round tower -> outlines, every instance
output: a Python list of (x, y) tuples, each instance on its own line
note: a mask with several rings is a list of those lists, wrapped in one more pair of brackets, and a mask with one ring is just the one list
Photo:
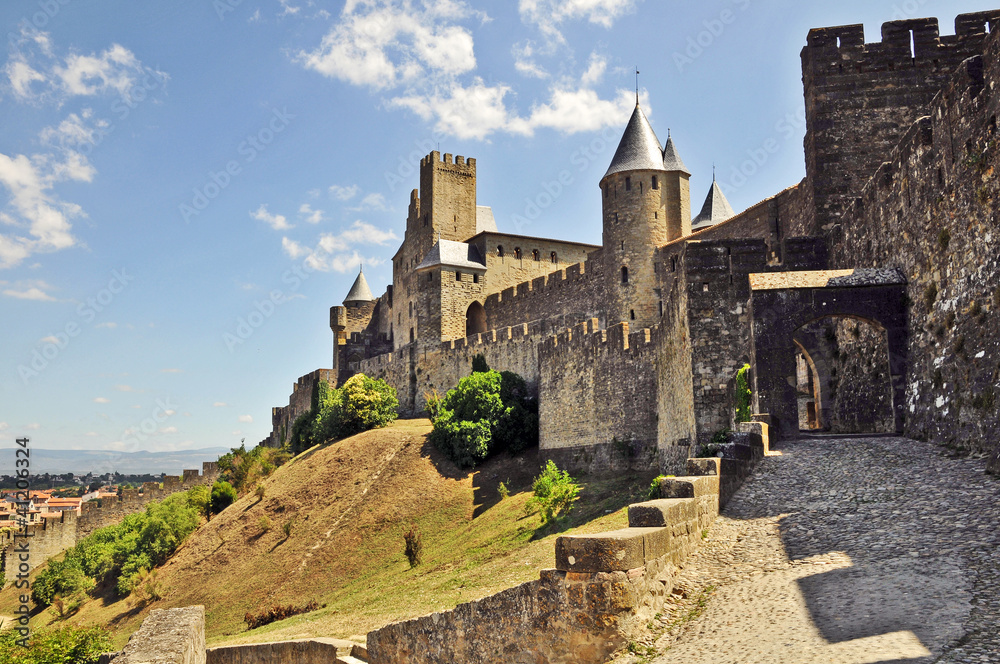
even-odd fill
[(655, 325), (660, 318), (660, 295), (654, 267), (657, 248), (684, 234), (685, 207), (683, 200), (688, 200), (686, 207), (686, 231), (690, 232), (690, 206), (687, 185), (689, 174), (677, 154), (672, 141), (668, 141), (669, 153), (665, 154), (638, 102), (611, 163), (600, 184), (603, 207), (603, 241), (608, 300), (608, 325), (627, 320), (632, 330)]

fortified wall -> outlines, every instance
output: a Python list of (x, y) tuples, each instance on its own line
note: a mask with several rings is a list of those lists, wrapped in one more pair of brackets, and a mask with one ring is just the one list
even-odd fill
[[(841, 232), (831, 236), (833, 263), (839, 267), (898, 265), (907, 276), (909, 307), (908, 378), (906, 384), (906, 435), (990, 452), (996, 442), (992, 433), (999, 424), (997, 372), (1000, 360), (995, 318), (1000, 307), (1000, 230), (998, 215), (1000, 200), (996, 172), (998, 165), (997, 115), (1000, 110), (1000, 37), (992, 29), (1000, 13), (991, 13), (994, 22), (983, 55), (968, 59), (956, 70), (929, 106), (926, 115), (912, 124), (846, 211)], [(983, 40), (982, 23), (959, 18), (958, 23), (969, 40)]]
[[(125, 488), (117, 498), (88, 501), (81, 504), (81, 515), (71, 511), (62, 512), (58, 518), (43, 518), (40, 523), (30, 524), (27, 529), (29, 546), (28, 571), (33, 570), (50, 558), (71, 547), (97, 529), (118, 523), (127, 515), (144, 510), (149, 503), (161, 500), (172, 494), (199, 486), (212, 484), (219, 475), (217, 462), (203, 462), (202, 474), (197, 470), (183, 470), (183, 476), (164, 476), (162, 487), (157, 483), (144, 483), (142, 490)], [(18, 570), (23, 562), (15, 550), (15, 544), (25, 539), (24, 530), (0, 530), (0, 552), (7, 585), (14, 581), (12, 570)]]

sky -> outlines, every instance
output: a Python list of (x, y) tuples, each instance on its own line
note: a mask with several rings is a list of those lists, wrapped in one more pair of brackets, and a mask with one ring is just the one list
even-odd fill
[[(347, 0), (5, 0), (0, 6), (0, 33), (6, 41), (0, 77), (0, 448), (26, 435), (34, 448), (170, 451), (256, 443), (269, 434), (271, 407), (285, 405), (297, 377), (332, 364), (329, 307), (342, 303), (361, 264), (377, 295), (391, 282), (391, 259), (403, 235), (409, 192), (418, 186), (418, 159), (432, 150), (477, 158), (479, 204), (492, 206), (500, 231), (600, 244), (600, 182), (635, 103), (636, 90), (661, 143), (671, 134), (691, 174), (692, 208), (697, 214), (715, 173), (737, 212), (798, 182), (804, 175), (800, 52), (809, 28), (864, 22), (868, 41), (877, 41), (886, 20), (937, 15), (944, 34), (953, 34), (956, 14), (992, 8), (984, 2), (842, 0), (836, 3), (746, 0), (665, 1), (657, 0)], [(13, 465), (13, 454), (0, 457), (0, 474)]]

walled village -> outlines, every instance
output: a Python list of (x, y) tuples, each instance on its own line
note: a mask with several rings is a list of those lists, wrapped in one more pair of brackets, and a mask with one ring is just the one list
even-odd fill
[[(697, 576), (724, 578), (768, 558), (765, 552), (741, 560), (737, 525), (721, 518), (708, 544), (703, 543), (721, 508), (749, 518), (792, 514), (782, 527), (786, 545), (803, 560), (848, 575), (848, 552), (858, 571), (896, 523), (916, 539), (937, 537), (898, 555), (914, 567), (882, 576), (911, 593), (905, 602), (875, 601), (874, 586), (852, 593), (826, 621), (809, 605), (830, 648), (799, 660), (765, 655), (770, 633), (704, 634), (704, 639), (743, 661), (891, 661), (913, 661), (1000, 662), (997, 537), (995, 481), (969, 465), (947, 469), (919, 444), (944, 445), (1000, 476), (1000, 326), (1000, 241), (997, 114), (1000, 109), (1000, 10), (957, 16), (954, 36), (941, 36), (936, 18), (884, 23), (880, 41), (866, 44), (862, 25), (812, 29), (801, 52), (806, 118), (805, 179), (737, 214), (714, 181), (699, 211), (692, 206), (688, 171), (671, 135), (662, 144), (638, 102), (593, 199), (602, 208), (602, 245), (500, 233), (490, 208), (476, 199), (476, 159), (431, 151), (420, 163), (419, 187), (410, 193), (405, 236), (393, 259), (393, 283), (376, 296), (361, 271), (342, 304), (331, 308), (332, 366), (298, 378), (288, 404), (274, 409), (268, 446), (282, 446), (323, 381), (335, 387), (359, 372), (395, 386), (403, 415), (423, 417), (427, 398), (455, 386), (481, 354), (491, 368), (520, 373), (540, 408), (539, 458), (579, 473), (659, 471), (659, 498), (628, 507), (628, 529), (556, 539), (554, 569), (541, 570), (538, 579), (449, 610), (369, 631), (365, 645), (325, 639), (205, 649), (203, 607), (155, 610), (113, 662), (368, 662), (387, 664), (446, 662), (597, 663), (621, 654)], [(962, 560), (979, 575), (967, 587), (954, 561), (933, 565), (921, 557), (976, 515), (957, 515), (937, 531), (928, 521), (941, 503), (889, 503), (907, 481), (927, 487), (926, 494), (962, 492), (982, 510), (977, 535), (995, 539), (982, 550), (969, 544)], [(818, 495), (842, 476), (868, 479), (852, 498), (851, 523), (829, 515), (829, 531), (798, 530), (794, 500)], [(751, 422), (733, 421), (737, 374), (748, 364)], [(776, 561), (758, 590), (763, 598), (793, 572), (793, 563)], [(872, 453), (876, 434), (882, 451), (907, 469), (907, 477), (893, 476)], [(868, 436), (836, 439), (856, 456), (837, 457), (817, 434)], [(699, 458), (699, 450), (730, 432), (723, 457)], [(822, 458), (826, 475), (797, 459), (798, 448)], [(684, 661), (711, 661), (680, 643), (673, 652)], [(902, 634), (890, 645), (860, 638)], [(806, 511), (827, 515), (817, 498)], [(772, 463), (783, 454), (785, 476)], [(953, 592), (964, 600), (933, 600)]]

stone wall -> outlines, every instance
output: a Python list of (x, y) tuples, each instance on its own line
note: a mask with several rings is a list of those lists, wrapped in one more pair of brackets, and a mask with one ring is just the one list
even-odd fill
[[(183, 478), (178, 476), (165, 476), (162, 488), (156, 483), (146, 483), (141, 494), (138, 489), (125, 489), (118, 498), (88, 501), (81, 504), (81, 512), (79, 516), (73, 511), (66, 511), (55, 517), (44, 518), (38, 523), (28, 525), (29, 571), (36, 568), (52, 557), (71, 547), (97, 529), (118, 523), (127, 515), (145, 510), (147, 505), (179, 491), (185, 491), (195, 486), (210, 484), (218, 477), (217, 462), (204, 462), (202, 475), (196, 470), (185, 470)], [(23, 530), (2, 530), (0, 534), (0, 553), (2, 557), (4, 570), (17, 570), (19, 561), (15, 545), (24, 541)], [(14, 581), (13, 575), (7, 572), (6, 579), (8, 585)]]
[(139, 629), (130, 638), (125, 648), (110, 659), (110, 664), (206, 664), (204, 606), (192, 606), (191, 607), (168, 609), (154, 609), (144, 621)]
[(605, 330), (599, 329), (598, 321), (594, 319), (545, 340), (539, 350), (540, 374), (539, 388), (540, 450), (543, 457), (553, 459), (560, 467), (578, 470), (615, 470), (625, 468), (646, 469), (659, 467), (657, 414), (658, 396), (657, 375), (655, 369), (657, 330), (641, 330), (630, 334), (628, 323), (622, 323)]
[(835, 343), (834, 372), (828, 403), (826, 409), (830, 431), (834, 433), (894, 433), (894, 421), (887, 341), (885, 330), (859, 320), (842, 319), (830, 326), (836, 337)]
[(592, 664), (605, 661), (663, 606), (685, 559), (695, 550), (718, 513), (721, 484), (728, 487), (729, 495), (763, 455), (760, 435), (746, 434), (746, 459), (693, 459), (688, 461), (690, 476), (662, 479), (660, 499), (629, 506), (629, 528), (590, 535), (558, 537), (556, 544), (556, 569), (542, 570), (539, 579), (449, 610), (389, 625), (368, 634), (367, 651), (371, 664), (488, 664), (502, 661), (514, 664)]
[(251, 644), (228, 646), (207, 649), (206, 664), (341, 664), (345, 662), (365, 662), (367, 656), (362, 646), (344, 640), (327, 638), (307, 639), (259, 644)]
[(909, 369), (905, 394), (906, 435), (917, 438), (932, 439), (982, 451), (992, 451), (999, 419), (997, 369), (1000, 364), (1000, 340), (994, 320), (1000, 307), (1000, 196), (996, 174), (998, 159), (997, 114), (1000, 109), (1000, 39), (994, 31), (989, 37), (984, 55), (964, 62), (926, 111), (927, 116), (914, 123), (860, 193), (860, 198), (845, 212), (842, 231), (832, 236), (832, 256), (837, 266), (899, 266), (907, 276), (909, 307)]
[(272, 408), (272, 431), (270, 435), (258, 444), (274, 447), (280, 447), (287, 442), (290, 438), (295, 420), (301, 415), (311, 410), (320, 382), (325, 382), (335, 388), (338, 383), (337, 371), (328, 369), (318, 369), (301, 377), (293, 385), (293, 390), (289, 398), (287, 406)]
[(939, 36), (937, 19), (930, 18), (888, 22), (882, 26), (882, 42), (865, 44), (862, 24), (811, 30), (801, 54), (807, 124), (805, 143), (807, 182), (816, 207), (815, 228), (803, 235), (833, 234), (852, 205), (867, 181), (918, 117), (925, 115), (933, 97), (950, 81), (953, 71), (965, 59), (982, 53), (986, 23), (996, 28), (1000, 10), (956, 17), (956, 36)]

